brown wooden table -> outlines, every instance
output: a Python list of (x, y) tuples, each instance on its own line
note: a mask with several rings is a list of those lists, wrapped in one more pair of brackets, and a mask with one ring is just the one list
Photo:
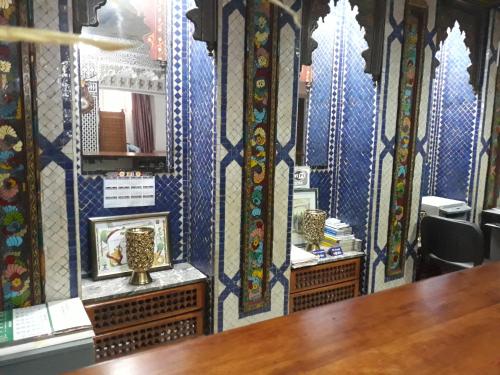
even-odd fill
[(500, 261), (470, 270), (454, 273), (371, 295), (290, 315), (222, 333), (148, 351), (80, 370), (77, 374), (216, 374), (245, 374), (249, 373), (298, 374), (302, 373), (327, 374), (500, 374)]

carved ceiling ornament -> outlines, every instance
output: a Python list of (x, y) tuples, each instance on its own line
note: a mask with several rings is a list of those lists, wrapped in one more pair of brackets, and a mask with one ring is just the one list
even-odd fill
[(98, 25), (98, 20), (97, 13), (98, 9), (105, 5), (107, 0), (73, 0), (73, 32), (80, 34), (83, 26), (94, 26), (94, 27)]
[[(357, 6), (358, 10), (357, 21), (365, 30), (364, 37), (369, 47), (362, 54), (366, 64), (365, 72), (371, 74), (376, 82), (380, 79), (382, 68), (384, 40), (386, 5), (386, 0), (377, 0), (373, 1), (359, 0), (349, 0), (352, 7)], [(301, 65), (312, 65), (312, 52), (317, 48), (318, 44), (312, 36), (314, 31), (318, 28), (319, 19), (324, 19), (330, 12), (329, 0), (312, 0), (304, 2), (302, 12), (303, 23), (301, 55)], [(334, 0), (335, 6), (339, 0)]]
[[(302, 22), (301, 45), (301, 65), (312, 65), (312, 52), (318, 47), (318, 43), (313, 39), (312, 34), (318, 27), (318, 22), (321, 17), (322, 21), (330, 12), (329, 0), (312, 0), (308, 1), (304, 1), (302, 9)], [(336, 3), (339, 0), (335, 0)]]
[(195, 0), (196, 7), (190, 10), (186, 13), (186, 17), (194, 24), (193, 38), (196, 40), (205, 42), (210, 56), (213, 56), (214, 49), (216, 51), (217, 41), (217, 0)]
[[(460, 30), (465, 33), (465, 44), (470, 52), (471, 65), (468, 69), (470, 77), (470, 82), (476, 93), (479, 93), (483, 82), (483, 76), (487, 47), (487, 39), (489, 23), (489, 11), (488, 7), (492, 6), (495, 2), (491, 2), (474, 0), (439, 0), (437, 7), (436, 29), (437, 43), (438, 47), (445, 41), (448, 36), (448, 29), (453, 28), (455, 22), (459, 22)], [(433, 78), (440, 61), (434, 58), (433, 71)]]

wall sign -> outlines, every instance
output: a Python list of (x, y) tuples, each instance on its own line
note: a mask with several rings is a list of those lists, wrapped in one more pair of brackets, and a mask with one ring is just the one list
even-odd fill
[(309, 188), (310, 186), (310, 180), (311, 168), (306, 166), (297, 166), (295, 167), (294, 176), (294, 188)]
[(245, 61), (246, 103), (244, 135), (244, 165), (242, 231), (242, 288), (240, 301), (243, 314), (268, 307), (270, 303), (269, 272), (272, 254), (273, 189), (276, 122), (276, 84), (278, 40), (279, 31), (277, 26), (278, 12), (267, 0), (248, 0), (246, 8), (246, 52)]
[(394, 277), (403, 275), (404, 271), (405, 252), (407, 245), (408, 230), (410, 214), (415, 153), (415, 144), (418, 125), (418, 106), (420, 99), (420, 92), (424, 47), (424, 34), (427, 24), (427, 6), (425, 1), (415, 0), (406, 3), (404, 27), (404, 39), (401, 64), (399, 104), (395, 143), (394, 162), (389, 223), (389, 232), (387, 247), (386, 275)]

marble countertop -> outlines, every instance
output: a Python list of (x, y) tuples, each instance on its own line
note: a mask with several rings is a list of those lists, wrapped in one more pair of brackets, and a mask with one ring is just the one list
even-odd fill
[(351, 252), (346, 252), (342, 255), (337, 256), (333, 256), (327, 255), (326, 258), (322, 258), (318, 259), (317, 263), (313, 264), (296, 265), (292, 264), (292, 269), (296, 269), (322, 264), (350, 259), (366, 256), (364, 252), (356, 251), (349, 251)]
[(85, 304), (95, 303), (107, 300), (135, 295), (189, 284), (205, 280), (207, 277), (201, 272), (189, 263), (180, 263), (175, 265), (172, 269), (150, 273), (154, 281), (150, 284), (139, 286), (129, 284), (129, 276), (97, 281), (87, 278), (82, 278), (82, 299)]

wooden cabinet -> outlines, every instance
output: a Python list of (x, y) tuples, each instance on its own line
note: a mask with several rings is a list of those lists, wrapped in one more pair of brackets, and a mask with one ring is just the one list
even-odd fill
[(355, 297), (359, 295), (360, 269), (361, 257), (351, 259), (331, 262), (296, 269), (292, 269), (290, 283), (290, 304), (289, 308), (291, 313), (336, 302)]
[(84, 306), (91, 321), (96, 334), (95, 341), (95, 349), (96, 361), (101, 361), (132, 353), (136, 351), (203, 334), (204, 330), (204, 318), (206, 285), (203, 281), (178, 287), (91, 304)]

